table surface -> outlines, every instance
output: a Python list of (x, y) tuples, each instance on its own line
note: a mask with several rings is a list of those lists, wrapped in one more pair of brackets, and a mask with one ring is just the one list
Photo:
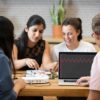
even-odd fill
[[(25, 88), (21, 91), (19, 95), (22, 96), (64, 96), (79, 97), (87, 97), (88, 95), (89, 90), (88, 87), (73, 86), (59, 86), (58, 83), (58, 79), (52, 79), (48, 81), (50, 82), (49, 83), (43, 84), (27, 84)], [(25, 72), (21, 71), (17, 71), (16, 76), (17, 77), (21, 77), (25, 75)]]

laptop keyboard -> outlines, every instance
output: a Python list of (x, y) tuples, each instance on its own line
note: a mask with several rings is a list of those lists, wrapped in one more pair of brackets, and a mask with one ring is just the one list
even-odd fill
[(65, 79), (64, 82), (76, 82), (78, 80), (76, 79)]

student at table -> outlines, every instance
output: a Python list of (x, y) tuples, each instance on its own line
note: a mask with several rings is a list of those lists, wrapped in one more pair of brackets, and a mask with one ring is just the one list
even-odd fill
[[(92, 44), (82, 40), (82, 22), (80, 18), (67, 18), (63, 21), (62, 26), (63, 40), (64, 40), (63, 42), (57, 45), (55, 45), (52, 51), (52, 56), (54, 61), (58, 61), (59, 57), (58, 59), (59, 55), (59, 52), (96, 52), (96, 51), (93, 45)], [(75, 98), (71, 97), (60, 97), (57, 99), (62, 100), (86, 100), (86, 98), (82, 98), (76, 97)]]
[(64, 41), (62, 43), (55, 45), (53, 49), (52, 50), (52, 57), (53, 61), (58, 61), (59, 57), (58, 59), (59, 55), (59, 52), (96, 52), (96, 51), (93, 45), (90, 43), (82, 40), (82, 22), (80, 18), (67, 18), (63, 21), (62, 26), (63, 39)]
[[(17, 69), (24, 70), (28, 70), (41, 69), (48, 70), (53, 69), (54, 65), (55, 67), (57, 63), (54, 62), (54, 63), (51, 62), (50, 49), (49, 44), (44, 40), (43, 39), (43, 33), (46, 27), (45, 21), (41, 16), (37, 15), (32, 15), (28, 20), (26, 24), (26, 26), (23, 31), (21, 35), (15, 42), (16, 45), (14, 45), (13, 55), (15, 67)], [(42, 100), (44, 98), (42, 97), (34, 97), (34, 99), (38, 100)], [(33, 100), (33, 97), (32, 98)]]
[(0, 17), (0, 100), (16, 100), (18, 95), (20, 91), (21, 90), (25, 87), (25, 83), (23, 79), (18, 79), (14, 82), (13, 83), (12, 76), (12, 72), (14, 72), (15, 74), (14, 66), (12, 58), (12, 52), (14, 41), (14, 27), (12, 23), (8, 18), (1, 16)]
[[(89, 77), (90, 76), (80, 78), (77, 82), (78, 84), (83, 86), (89, 84), (89, 89), (90, 89), (89, 93), (88, 98), (87, 100), (99, 100), (100, 98), (100, 52), (98, 52), (94, 59), (91, 70), (91, 76)], [(93, 17), (92, 22), (92, 29), (93, 31), (92, 36), (94, 37), (95, 41), (99, 48), (100, 48), (100, 13), (97, 14), (97, 15)], [(85, 84), (82, 83), (82, 81), (87, 81), (87, 83)]]
[(50, 47), (48, 43), (44, 40), (43, 39), (43, 33), (46, 27), (45, 21), (41, 16), (37, 15), (32, 15), (28, 20), (26, 24), (26, 26), (23, 31), (21, 35), (15, 43), (17, 44), (15, 45), (14, 46), (14, 54), (13, 54), (15, 66), (16, 69), (26, 70), (33, 69), (52, 69), (54, 65), (55, 67), (56, 65), (56, 63), (51, 63), (50, 51)]

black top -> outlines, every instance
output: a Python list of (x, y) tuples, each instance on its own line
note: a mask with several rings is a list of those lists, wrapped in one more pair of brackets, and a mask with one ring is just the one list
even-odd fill
[[(22, 42), (21, 44), (20, 40), (18, 40), (15, 42), (18, 49), (18, 59), (30, 58), (35, 59), (38, 63), (40, 67), (42, 63), (42, 59), (45, 48), (45, 41), (43, 40), (41, 40), (32, 48), (26, 46), (26, 48), (24, 48)], [(20, 69), (22, 70), (26, 70), (33, 69), (28, 67), (29, 66), (24, 66), (24, 67)]]

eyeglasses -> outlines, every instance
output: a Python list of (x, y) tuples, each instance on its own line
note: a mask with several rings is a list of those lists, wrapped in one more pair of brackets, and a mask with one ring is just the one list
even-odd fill
[(93, 33), (90, 35), (94, 38), (95, 37), (95, 33)]
[(99, 39), (100, 38), (98, 34), (94, 33), (93, 33), (90, 35), (94, 38)]

